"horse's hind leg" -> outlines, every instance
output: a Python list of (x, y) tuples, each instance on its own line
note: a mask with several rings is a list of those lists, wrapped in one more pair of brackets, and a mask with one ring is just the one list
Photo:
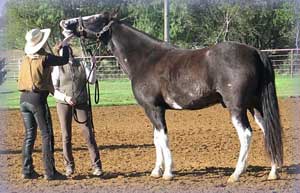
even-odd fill
[(262, 131), (265, 136), (265, 133), (264, 122), (261, 111), (256, 108), (252, 108), (254, 109), (249, 109), (249, 110), (253, 116), (255, 120), (256, 123)]
[(249, 123), (246, 113), (246, 110), (239, 110), (237, 111), (233, 111), (231, 112), (231, 116), (232, 122), (237, 131), (240, 143), (240, 151), (238, 160), (234, 173), (232, 174), (228, 180), (229, 183), (238, 181), (241, 174), (246, 170), (247, 164), (247, 158), (250, 147), (251, 140), (252, 136), (252, 130)]
[(163, 109), (159, 107), (153, 107), (151, 108), (145, 109), (145, 111), (148, 116), (154, 127), (154, 142), (156, 149), (156, 162), (155, 167), (151, 173), (152, 178), (153, 177), (160, 177), (161, 175), (161, 170), (164, 169), (163, 178), (163, 179), (167, 180), (171, 180), (173, 178), (172, 169), (172, 158), (168, 143), (167, 129), (165, 119), (165, 109)]
[[(264, 124), (264, 120), (261, 112), (263, 111), (258, 108), (252, 108), (254, 109), (249, 109), (255, 120), (255, 121), (262, 131), (265, 138), (265, 131)], [(271, 170), (268, 176), (268, 180), (274, 180), (279, 178), (277, 171), (277, 167), (278, 167), (275, 163), (271, 163)]]

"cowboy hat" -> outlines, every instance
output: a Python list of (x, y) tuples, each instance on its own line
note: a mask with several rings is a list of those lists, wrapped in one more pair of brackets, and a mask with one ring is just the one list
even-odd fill
[(48, 39), (51, 32), (51, 29), (41, 29), (41, 30), (37, 28), (35, 29), (31, 29), (33, 30), (28, 31), (25, 37), (26, 41), (25, 48), (24, 50), (26, 54), (34, 54), (37, 52), (44, 46)]

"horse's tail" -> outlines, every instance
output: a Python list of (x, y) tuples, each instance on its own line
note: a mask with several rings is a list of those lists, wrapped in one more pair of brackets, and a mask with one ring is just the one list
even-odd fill
[(263, 74), (261, 81), (262, 86), (261, 95), (261, 103), (264, 122), (265, 137), (264, 135), (265, 143), (265, 147), (273, 163), (278, 165), (276, 166), (282, 166), (283, 162), (283, 153), (282, 132), (282, 128), (280, 120), (279, 109), (275, 85), (275, 76), (271, 61), (265, 53), (258, 51), (262, 62), (264, 66)]

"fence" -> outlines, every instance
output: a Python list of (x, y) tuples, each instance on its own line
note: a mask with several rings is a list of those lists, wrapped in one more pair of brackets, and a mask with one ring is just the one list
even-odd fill
[[(97, 62), (97, 79), (100, 80), (108, 80), (119, 79), (123, 79), (127, 78), (127, 75), (121, 70), (120, 66), (114, 56), (96, 56)], [(18, 78), (19, 67), (21, 63), (22, 59), (23, 58), (8, 58), (6, 67), (5, 67), (7, 71), (6, 79), (9, 80), (17, 80)], [(79, 59), (89, 61), (90, 57), (79, 57)]]
[(292, 77), (295, 75), (300, 75), (300, 49), (274, 49), (270, 50), (262, 50), (262, 52), (266, 52), (270, 58), (272, 60), (274, 69), (277, 74), (285, 75), (289, 75)]
[[(296, 75), (300, 75), (300, 49), (276, 49), (272, 50), (262, 50), (262, 52), (266, 52), (272, 60), (274, 69), (277, 74), (288, 75), (292, 77)], [(98, 80), (103, 80), (124, 79), (128, 76), (123, 72), (114, 56), (96, 56), (97, 62), (97, 76)], [(17, 80), (18, 76), (19, 66), (21, 62), (21, 58), (8, 58), (6, 67), (7, 73), (7, 77), (6, 75), (7, 80)], [(88, 60), (89, 57), (84, 58), (83, 56), (79, 58), (83, 60)]]
[[(122, 70), (115, 57), (113, 56), (98, 56), (96, 57), (97, 61), (97, 79), (100, 80), (106, 80), (119, 79), (123, 79), (127, 78), (127, 76)], [(79, 57), (79, 59), (89, 61), (90, 57)]]

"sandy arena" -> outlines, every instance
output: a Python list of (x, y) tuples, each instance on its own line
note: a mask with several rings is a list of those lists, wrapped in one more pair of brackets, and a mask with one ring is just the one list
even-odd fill
[[(161, 179), (154, 179), (149, 176), (155, 162), (155, 149), (153, 143), (152, 127), (141, 107), (135, 105), (131, 106), (99, 107), (93, 109), (96, 138), (100, 151), (105, 173), (102, 179), (92, 176), (89, 155), (78, 125), (74, 123), (73, 134), (73, 150), (76, 167), (76, 176), (72, 179), (64, 179), (47, 182), (42, 177), (32, 180), (21, 180), (21, 154), (24, 131), (23, 124), (18, 110), (1, 111), (0, 125), (4, 128), (1, 133), (0, 159), (1, 175), (0, 192), (21, 192), (25, 193), (46, 192), (66, 193), (73, 192), (160, 192), (270, 192), (300, 192), (300, 155), (299, 151), (300, 135), (300, 124), (299, 119), (300, 99), (294, 98), (280, 100), (280, 111), (284, 134), (284, 166), (280, 171), (280, 179), (275, 181), (266, 181), (270, 168), (270, 162), (265, 153), (262, 133), (251, 117), (250, 118), (253, 129), (253, 139), (249, 159), (249, 166), (246, 173), (241, 176), (240, 182), (229, 184), (225, 183), (235, 167), (239, 151), (239, 143), (236, 131), (231, 124), (228, 111), (220, 105), (197, 111), (167, 111), (167, 119), (170, 147), (173, 153), (175, 178), (171, 181), (165, 181)], [(51, 109), (55, 135), (55, 158), (58, 171), (64, 172), (60, 129), (55, 108)], [(41, 137), (39, 131), (34, 154), (34, 163), (36, 171), (42, 175), (43, 171), (41, 159)]]

